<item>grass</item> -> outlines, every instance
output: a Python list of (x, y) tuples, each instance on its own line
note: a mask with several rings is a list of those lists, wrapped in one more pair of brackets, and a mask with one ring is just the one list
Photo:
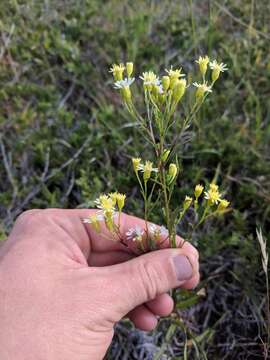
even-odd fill
[[(260, 248), (256, 239), (256, 227), (261, 227), (269, 249), (270, 175), (270, 103), (269, 2), (219, 0), (199, 1), (142, 1), (114, 0), (101, 2), (97, 0), (67, 1), (13, 0), (0, 4), (0, 174), (0, 238), (5, 239), (16, 217), (24, 210), (31, 208), (59, 207), (68, 208), (93, 206), (93, 199), (102, 191), (117, 189), (132, 195), (135, 200), (128, 203), (128, 211), (140, 216), (142, 210), (136, 182), (130, 171), (130, 156), (148, 153), (148, 148), (121, 107), (117, 94), (112, 89), (108, 69), (112, 62), (131, 60), (136, 64), (137, 73), (151, 67), (157, 70), (180, 64), (189, 72), (197, 55), (206, 53), (228, 64), (230, 69), (196, 120), (196, 128), (190, 130), (191, 142), (183, 146), (179, 154), (185, 172), (179, 182), (179, 199), (197, 182), (217, 176), (226, 195), (232, 202), (234, 210), (223, 219), (215, 221), (214, 230), (206, 226), (197, 233), (194, 241), (201, 253), (202, 267), (202, 290), (194, 304), (185, 304), (176, 319), (176, 334), (167, 341), (165, 337), (171, 319), (164, 319), (154, 334), (144, 334), (120, 323), (107, 359), (151, 359), (161, 350), (164, 359), (260, 359), (267, 346), (266, 285), (260, 257)], [(179, 294), (178, 305), (185, 301), (185, 294)], [(153, 220), (159, 222), (159, 214), (152, 214)]]

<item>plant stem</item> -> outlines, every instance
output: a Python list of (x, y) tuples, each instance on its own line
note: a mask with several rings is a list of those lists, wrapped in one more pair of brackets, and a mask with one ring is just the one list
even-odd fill
[[(170, 245), (172, 245), (172, 247), (175, 247), (175, 241), (172, 241), (171, 236), (170, 214), (169, 203), (167, 191), (166, 176), (163, 162), (161, 159), (161, 157), (164, 151), (164, 139), (161, 135), (160, 142), (160, 150), (159, 152), (160, 156), (159, 163), (160, 183), (161, 183), (164, 197), (164, 203), (165, 217), (166, 223), (169, 233)], [(175, 235), (174, 238), (175, 240)]]
[(266, 299), (267, 297), (266, 305), (267, 311), (266, 309), (267, 325), (267, 342), (265, 352), (265, 359), (268, 359), (268, 355), (270, 346), (270, 302), (269, 285), (269, 281), (268, 272), (265, 273), (266, 279)]

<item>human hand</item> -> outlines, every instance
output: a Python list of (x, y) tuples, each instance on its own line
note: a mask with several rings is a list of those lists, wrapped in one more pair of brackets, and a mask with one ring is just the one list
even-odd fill
[[(196, 286), (199, 280), (198, 251), (186, 241), (182, 248), (158, 250), (135, 258), (123, 245), (106, 240), (81, 221), (95, 210), (71, 210), (49, 209), (47, 210), (31, 210), (24, 213), (19, 217), (9, 237), (0, 250), (0, 346), (1, 360), (90, 360), (99, 360), (103, 358), (112, 340), (114, 324), (125, 316), (129, 317), (137, 327), (146, 330), (152, 330), (157, 324), (157, 316), (168, 316), (173, 309), (173, 300), (166, 292), (174, 287), (192, 288)], [(124, 235), (128, 229), (136, 224), (144, 226), (143, 220), (123, 214), (121, 231)]]

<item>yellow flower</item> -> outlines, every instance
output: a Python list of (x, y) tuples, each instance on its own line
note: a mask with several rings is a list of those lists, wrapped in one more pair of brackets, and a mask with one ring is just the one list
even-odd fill
[(126, 65), (127, 77), (130, 78), (133, 72), (133, 62), (127, 62)]
[(113, 192), (115, 193), (109, 193), (109, 196), (111, 200), (112, 198), (113, 206), (115, 206), (117, 201), (117, 196), (118, 192)]
[(153, 168), (153, 163), (149, 161), (146, 161), (144, 165), (140, 165), (139, 168), (143, 173), (143, 177), (144, 181), (148, 181), (151, 176), (151, 173), (154, 172), (158, 172), (158, 170), (157, 168)]
[(219, 77), (221, 72), (227, 71), (228, 69), (225, 64), (221, 63), (219, 65), (215, 59), (212, 63), (211, 61), (209, 65), (212, 70), (212, 81), (215, 82)]
[(211, 87), (212, 86), (208, 86), (207, 82), (202, 83), (202, 84), (196, 82), (192, 84), (196, 87), (197, 87), (196, 96), (196, 97), (198, 100), (202, 98), (206, 92), (208, 93), (212, 92)]
[(202, 185), (198, 184), (199, 185), (196, 185), (194, 192), (195, 198), (198, 199), (201, 195), (203, 191), (204, 187)]
[(118, 192), (113, 192), (115, 193), (110, 193), (109, 196), (112, 200), (114, 205), (115, 206), (117, 202), (117, 205), (120, 212), (121, 212), (122, 208), (123, 209), (125, 202), (126, 195), (122, 194)]
[(205, 57), (200, 56), (198, 60), (195, 60), (197, 61), (195, 62), (199, 64), (200, 71), (204, 79), (206, 73), (208, 64), (209, 62), (209, 57), (207, 56), (203, 56)]
[(210, 187), (211, 188), (207, 191), (205, 191), (205, 199), (209, 200), (208, 201), (208, 204), (211, 206), (218, 203), (221, 199), (220, 198), (221, 195), (218, 190), (218, 186), (214, 184), (211, 184)]
[(115, 212), (115, 200), (113, 194), (108, 195), (101, 195), (95, 202), (97, 206), (101, 211), (99, 212), (104, 218), (106, 226), (110, 232), (114, 229), (114, 223), (113, 219)]
[(119, 81), (123, 79), (123, 73), (125, 69), (125, 67), (122, 63), (118, 65), (116, 64), (114, 64), (109, 71), (112, 72), (114, 77), (115, 81)]
[(212, 191), (218, 191), (219, 187), (219, 186), (213, 183), (212, 182), (209, 186)]
[(224, 210), (229, 206), (230, 202), (225, 199), (221, 199), (217, 209), (217, 211), (222, 211)]
[(95, 202), (98, 208), (104, 211), (113, 211), (114, 209), (115, 204), (113, 199), (107, 195), (101, 195)]
[(162, 87), (164, 91), (167, 91), (169, 89), (170, 85), (170, 80), (169, 76), (163, 76), (162, 79)]
[(120, 90), (122, 96), (125, 101), (128, 102), (131, 100), (131, 95), (130, 86), (134, 81), (136, 79), (132, 78), (124, 78), (126, 79), (119, 80), (114, 83), (114, 88)]
[(100, 227), (100, 222), (104, 220), (104, 216), (100, 214), (96, 213), (96, 214), (89, 216), (89, 218), (83, 220), (84, 223), (88, 223), (92, 225), (97, 232), (100, 232), (101, 228)]
[(175, 178), (177, 174), (178, 170), (178, 169), (176, 165), (177, 164), (171, 163), (169, 166), (169, 182), (171, 183)]
[(167, 72), (170, 79), (170, 80), (179, 79), (180, 77), (184, 77), (186, 75), (182, 73), (182, 68), (177, 69), (173, 69), (172, 65), (171, 68), (169, 70), (165, 69), (166, 73)]
[(132, 158), (133, 168), (136, 173), (138, 172), (141, 162), (141, 158)]
[(143, 72), (142, 76), (139, 77), (143, 80), (145, 88), (149, 90), (152, 90), (153, 86), (158, 86), (160, 85), (160, 81), (156, 74), (152, 71), (148, 71), (150, 72)]
[(180, 79), (182, 80), (176, 80), (176, 82), (173, 89), (173, 99), (177, 104), (180, 101), (185, 92), (186, 88), (186, 80), (184, 79)]
[(190, 206), (193, 200), (190, 196), (186, 196), (183, 203), (183, 208), (185, 212)]
[(125, 194), (117, 193), (116, 199), (117, 201), (117, 205), (120, 212), (121, 212), (125, 204), (126, 195)]

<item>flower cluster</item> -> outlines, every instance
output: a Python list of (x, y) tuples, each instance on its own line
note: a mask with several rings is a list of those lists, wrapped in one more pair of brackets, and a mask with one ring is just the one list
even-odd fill
[[(144, 90), (151, 94), (153, 102), (160, 106), (165, 103), (168, 98), (175, 104), (179, 102), (185, 93), (188, 86), (187, 84), (186, 75), (182, 72), (182, 68), (175, 68), (171, 67), (170, 69), (164, 69), (167, 74), (160, 77), (152, 71), (143, 72), (138, 78), (143, 81)], [(207, 94), (211, 92), (214, 84), (220, 76), (220, 73), (228, 70), (225, 64), (216, 62), (217, 60), (210, 61), (208, 56), (201, 56), (196, 61), (203, 79), (202, 83), (194, 82), (193, 86), (197, 88), (196, 93), (196, 99), (200, 100)], [(115, 82), (114, 84), (114, 88), (120, 90), (123, 100), (128, 103), (131, 101), (132, 95), (130, 87), (134, 82), (135, 78), (130, 76), (133, 74), (134, 67), (132, 62), (128, 62), (125, 66), (122, 64), (114, 64), (110, 70), (113, 74)], [(206, 74), (209, 67), (211, 70), (211, 83), (209, 86), (206, 80)], [(125, 70), (127, 76), (124, 77)]]
[(89, 223), (93, 225), (94, 229), (99, 233), (101, 229), (100, 225), (103, 221), (110, 232), (119, 232), (118, 226), (115, 223), (114, 219), (117, 214), (117, 210), (119, 215), (119, 220), (123, 208), (125, 204), (126, 195), (116, 192), (113, 193), (100, 195), (98, 199), (95, 200), (95, 203), (98, 209), (97, 213), (84, 220), (85, 223)]
[[(143, 228), (137, 225), (130, 229), (125, 234), (121, 234), (121, 213), (125, 203), (126, 196), (117, 192), (106, 195), (101, 195), (95, 202), (98, 209), (95, 215), (91, 216), (84, 221), (88, 223), (99, 233), (103, 222), (112, 239), (119, 241), (126, 246), (135, 246), (138, 250), (143, 252), (150, 251), (159, 247), (163, 241), (168, 241), (171, 247), (176, 247), (176, 235), (178, 226), (188, 213), (194, 211), (194, 224), (189, 224), (193, 230), (212, 216), (223, 214), (229, 210), (229, 201), (223, 198), (215, 182), (205, 187), (200, 184), (196, 185), (192, 195), (186, 195), (184, 199), (177, 201), (174, 190), (179, 184), (178, 174), (183, 171), (179, 164), (179, 155), (182, 151), (178, 152), (179, 147), (181, 147), (183, 134), (190, 127), (207, 96), (213, 93), (215, 83), (223, 72), (228, 70), (225, 64), (212, 60), (207, 56), (201, 56), (195, 61), (199, 71), (192, 84), (187, 80), (195, 77), (190, 74), (186, 75), (181, 67), (172, 67), (165, 69), (163, 74), (159, 75), (150, 70), (144, 72), (135, 79), (133, 62), (114, 64), (110, 70), (114, 79), (113, 87), (119, 91), (124, 105), (132, 119), (140, 126), (140, 130), (153, 149), (153, 157), (145, 160), (140, 157), (132, 157), (132, 165), (144, 202), (144, 216), (145, 224)], [(159, 227), (150, 223), (151, 213), (155, 209), (162, 215), (164, 226)], [(142, 88), (144, 109), (140, 108), (142, 102), (138, 101), (139, 107), (135, 104), (134, 90)], [(186, 92), (192, 90), (192, 96), (188, 98), (184, 106), (178, 112), (178, 106), (184, 102)], [(138, 81), (139, 87), (131, 86)], [(172, 208), (172, 202), (177, 203), (176, 207)]]
[(163, 226), (160, 227), (146, 222), (144, 228), (137, 225), (133, 228), (128, 229), (124, 235), (121, 231), (121, 213), (125, 203), (126, 195), (116, 192), (113, 193), (100, 195), (95, 201), (97, 212), (82, 221), (85, 223), (90, 224), (97, 233), (101, 233), (102, 223), (109, 232), (109, 235), (101, 234), (110, 240), (119, 242), (123, 245), (133, 250), (135, 244), (136, 253), (141, 252), (145, 252), (153, 250), (159, 247), (164, 241), (168, 240), (169, 234), (168, 230)]
[(131, 246), (135, 243), (137, 249), (141, 250), (143, 252), (154, 250), (160, 247), (162, 243), (168, 240), (169, 234), (168, 230), (163, 226), (160, 227), (154, 224), (146, 223), (144, 228), (137, 225), (133, 228), (131, 228), (126, 232), (125, 243), (127, 246)]
[(222, 197), (219, 191), (219, 189), (218, 185), (212, 183), (211, 185), (210, 183), (209, 190), (207, 191), (205, 191), (205, 199), (207, 199), (207, 203), (208, 207), (210, 207), (218, 204), (217, 211), (221, 212), (222, 211), (223, 211), (228, 207), (230, 203), (226, 199), (222, 199)]
[[(204, 81), (201, 83), (194, 82), (193, 84), (196, 88), (197, 86), (196, 97), (198, 99), (202, 99), (205, 94), (212, 92), (212, 88), (214, 84), (219, 77), (221, 72), (227, 71), (228, 69), (225, 64), (221, 63), (219, 63), (215, 60), (211, 61), (210, 60), (208, 56), (203, 56), (205, 57), (200, 56), (198, 60), (196, 60), (197, 65), (198, 64), (200, 72)], [(208, 85), (208, 83), (205, 79), (206, 74), (208, 69), (208, 64), (212, 71), (211, 76), (211, 81), (212, 81), (211, 85)]]

